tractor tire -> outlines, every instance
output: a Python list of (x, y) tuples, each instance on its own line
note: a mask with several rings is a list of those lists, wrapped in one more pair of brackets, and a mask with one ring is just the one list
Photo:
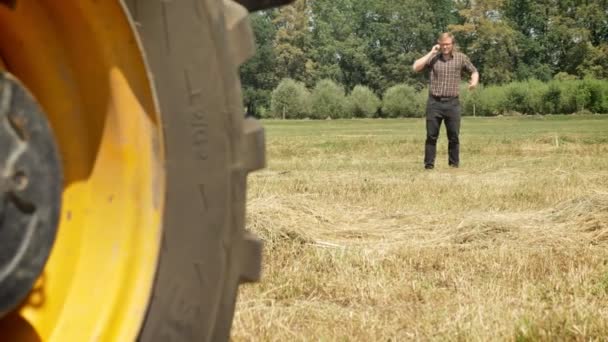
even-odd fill
[(262, 249), (261, 242), (244, 230), (245, 214), (246, 179), (248, 172), (262, 168), (265, 164), (263, 129), (255, 120), (244, 117), (238, 66), (254, 53), (253, 37), (248, 20), (248, 11), (234, 1), (198, 0), (126, 0), (125, 4), (135, 25), (155, 89), (164, 132), (166, 185), (162, 246), (155, 280), (145, 320), (139, 334), (139, 341), (221, 341), (229, 339), (235, 304), (238, 284), (258, 280), (260, 276)]

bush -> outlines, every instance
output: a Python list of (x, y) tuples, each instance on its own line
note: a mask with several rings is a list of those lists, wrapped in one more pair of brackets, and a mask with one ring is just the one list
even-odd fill
[(548, 91), (548, 86), (546, 82), (542, 82), (536, 79), (532, 79), (525, 82), (528, 90), (528, 108), (530, 112), (527, 114), (552, 114), (549, 112), (545, 112), (543, 102), (545, 95)]
[[(573, 113), (577, 111), (577, 95), (581, 96), (577, 92), (577, 87), (579, 82), (575, 80), (569, 80), (567, 81), (558, 81), (555, 83), (559, 86), (561, 95), (560, 97), (560, 101), (556, 109), (556, 113), (563, 114), (568, 114)], [(580, 105), (581, 99), (578, 100)]]
[(554, 75), (553, 79), (557, 81), (572, 81), (577, 79), (577, 76), (569, 74), (566, 72), (558, 72), (558, 73)]
[(408, 85), (400, 84), (389, 88), (384, 92), (382, 111), (385, 116), (392, 117), (421, 117), (424, 112), (420, 110), (416, 96), (416, 92), (414, 88)]
[(588, 109), (595, 113), (608, 113), (608, 82), (595, 79), (586, 79), (582, 82), (584, 88), (588, 89), (589, 95)]
[(505, 86), (505, 93), (504, 102), (501, 106), (503, 107), (503, 112), (514, 112), (526, 114), (531, 114), (532, 112), (530, 104), (530, 97), (529, 90), (526, 84), (521, 82), (514, 82)]
[(466, 116), (473, 116), (473, 115), (477, 116), (481, 115), (479, 111), (481, 103), (481, 95), (483, 91), (483, 86), (479, 85), (476, 89), (472, 91), (468, 90), (468, 83), (461, 83), (459, 93), (461, 109), (461, 115)]
[(478, 98), (477, 96), (478, 101), (476, 104), (476, 115), (481, 116), (493, 116), (506, 113), (506, 109), (504, 106), (506, 103), (506, 91), (505, 87), (497, 86), (490, 86), (486, 87), (483, 87), (475, 91), (479, 91)]
[(548, 83), (547, 87), (547, 91), (543, 94), (542, 98), (542, 102), (541, 111), (545, 114), (549, 114), (558, 113), (560, 105), (561, 99), (561, 89), (557, 83), (557, 82), (553, 81)]
[(549, 92), (559, 92), (559, 97), (551, 100), (556, 104), (555, 113), (568, 114), (583, 111), (590, 111), (596, 113), (608, 113), (608, 82), (589, 78), (584, 80), (553, 81), (549, 83)]
[[(419, 117), (424, 116), (428, 94), (428, 87), (417, 92), (413, 87), (403, 84), (396, 85), (386, 90), (381, 102), (368, 86), (357, 85), (348, 97), (345, 98), (343, 89), (333, 81), (325, 80), (319, 82), (311, 96), (303, 84), (285, 78), (272, 93), (270, 108), (259, 106), (254, 114), (261, 117), (281, 117), (284, 109), (287, 118), (303, 118), (312, 114), (314, 118), (363, 117), (373, 117), (379, 114), (384, 117)], [(515, 111), (524, 114), (568, 114), (579, 112), (608, 113), (608, 81), (589, 78), (583, 80), (573, 79), (570, 75), (562, 74), (547, 83), (534, 79), (521, 82), (514, 82), (501, 86), (479, 86), (475, 91), (469, 91), (466, 83), (462, 83), (460, 89), (460, 101), (463, 115), (491, 116), (508, 114)], [(255, 93), (251, 93), (248, 98), (254, 99)], [(382, 104), (381, 113), (377, 110)]]
[(370, 118), (375, 116), (379, 108), (381, 103), (379, 98), (371, 91), (371, 89), (365, 86), (356, 85), (347, 99), (347, 111), (351, 116), (356, 117), (365, 117)]
[(271, 95), (271, 91), (263, 89), (256, 89), (252, 87), (243, 87), (243, 101), (248, 114), (258, 118), (263, 116), (261, 109), (265, 107), (266, 109), (270, 103)]
[(468, 92), (465, 87), (461, 85), (461, 103), (463, 110), (463, 115), (471, 115), (474, 107), (477, 115), (490, 116), (516, 112), (524, 114), (569, 114), (581, 111), (589, 111), (597, 113), (608, 113), (608, 82), (592, 79), (581, 80), (569, 79), (567, 75), (562, 75), (558, 77), (565, 80), (554, 80), (546, 83), (533, 79), (523, 82), (515, 82), (502, 86), (481, 87), (474, 92)]
[(304, 84), (287, 78), (282, 80), (277, 87), (273, 91), (271, 97), (271, 103), (269, 117), (278, 118), (305, 118), (310, 112), (310, 95)]
[(579, 111), (588, 110), (591, 99), (591, 92), (589, 88), (585, 87), (585, 85), (580, 82), (576, 82), (577, 84), (575, 95), (575, 101), (576, 111), (578, 112)]
[(422, 117), (426, 116), (426, 108), (429, 96), (429, 90), (427, 86), (416, 93), (414, 100), (414, 107), (417, 114), (417, 115), (414, 116)]
[(323, 119), (328, 117), (333, 118), (346, 117), (346, 101), (344, 89), (333, 81), (328, 79), (326, 79), (318, 82), (313, 90), (311, 102), (312, 108), (311, 117)]
[(266, 107), (262, 106), (257, 109), (260, 118), (271, 118), (270, 112)]

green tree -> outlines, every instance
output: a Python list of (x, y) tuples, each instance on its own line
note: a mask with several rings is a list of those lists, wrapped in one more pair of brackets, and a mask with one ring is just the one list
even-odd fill
[(429, 2), (410, 0), (397, 1), (389, 0), (379, 0), (377, 1), (368, 1), (368, 7), (365, 16), (365, 24), (361, 26), (358, 35), (364, 38), (367, 45), (366, 50), (373, 66), (379, 70), (369, 77), (369, 85), (379, 94), (388, 88), (399, 83), (417, 84), (420, 88), (425, 82), (425, 76), (411, 71), (411, 65), (415, 59), (426, 53), (434, 44), (440, 30), (436, 29), (437, 18)]
[(596, 47), (592, 46), (588, 46), (589, 53), (585, 59), (577, 68), (578, 74), (588, 77), (599, 79), (608, 79), (608, 42), (603, 42)]
[(591, 43), (595, 46), (608, 42), (608, 1), (604, 0), (595, 0), (593, 1), (581, 1), (581, 3), (576, 10), (576, 18), (579, 26), (585, 28), (589, 31)]
[(518, 49), (518, 53), (514, 63), (515, 78), (518, 80), (525, 80), (531, 78), (547, 81), (551, 79), (554, 72), (552, 67), (549, 62), (548, 53), (548, 44), (546, 38), (546, 32), (549, 18), (548, 8), (545, 3), (532, 0), (506, 0), (503, 4), (503, 10), (505, 21), (518, 33), (515, 37), (515, 43)]
[(553, 16), (549, 22), (549, 29), (546, 35), (548, 50), (549, 61), (555, 71), (557, 70), (571, 74), (577, 74), (579, 65), (583, 63), (590, 53), (589, 44), (589, 32), (585, 28), (577, 27), (575, 19), (563, 16)]
[(303, 82), (309, 85), (313, 84), (312, 73), (314, 72), (315, 66), (310, 56), (310, 52), (312, 43), (310, 31), (310, 6), (308, 0), (298, 0), (291, 5), (281, 7), (273, 21), (277, 30), (274, 41), (274, 50), (276, 57), (276, 73), (279, 78), (291, 78), (295, 80)]
[(366, 40), (357, 34), (357, 29), (362, 21), (364, 6), (364, 2), (357, 0), (315, 0), (312, 6), (313, 38), (315, 43), (312, 54), (317, 69), (315, 75), (316, 80), (326, 78), (333, 79), (342, 84), (348, 89), (352, 89), (357, 84), (369, 84), (369, 75), (374, 73), (374, 67), (370, 62), (366, 49)]
[(503, 16), (502, 11), (503, 0), (482, 0), (468, 3), (459, 8), (459, 13), (464, 19), (463, 24), (450, 25), (450, 29), (455, 33), (457, 37), (467, 43), (466, 50), (472, 61), (478, 68), (484, 82), (493, 83), (504, 83), (512, 81), (514, 77), (513, 71), (518, 58), (519, 50), (516, 43), (517, 33), (508, 23)]
[(255, 35), (256, 49), (255, 55), (240, 67), (240, 74), (243, 90), (243, 96), (246, 108), (249, 114), (255, 116), (260, 116), (260, 110), (268, 109), (270, 105), (270, 95), (272, 91), (277, 85), (279, 80), (275, 70), (277, 65), (273, 44), (276, 33), (276, 29), (272, 21), (275, 12), (267, 11), (255, 13), (250, 16), (252, 28)]
[(528, 0), (506, 0), (504, 6), (504, 13), (512, 27), (520, 33), (517, 44), (520, 51), (520, 55), (516, 63), (517, 74), (519, 79), (531, 77), (547, 80), (555, 73), (564, 72), (582, 77), (590, 72), (598, 62), (594, 59), (598, 46), (608, 39), (608, 19), (607, 2), (603, 0), (547, 0), (540, 2)]

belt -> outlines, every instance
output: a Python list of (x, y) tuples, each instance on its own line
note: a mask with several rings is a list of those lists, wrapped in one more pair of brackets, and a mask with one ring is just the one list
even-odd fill
[(445, 102), (452, 100), (460, 98), (457, 96), (439, 96), (431, 95), (429, 96), (438, 101)]

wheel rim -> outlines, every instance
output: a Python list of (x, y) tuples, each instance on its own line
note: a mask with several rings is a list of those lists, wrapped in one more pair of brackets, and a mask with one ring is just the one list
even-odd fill
[(137, 42), (123, 8), (119, 1), (28, 1), (22, 0), (12, 9), (0, 5), (0, 65), (18, 77), (36, 97), (47, 115), (59, 146), (64, 173), (63, 207), (56, 241), (43, 273), (25, 302), (11, 315), (0, 322), (1, 334), (11, 340), (23, 339), (68, 341), (103, 340), (134, 340), (145, 315), (159, 253), (164, 190), (162, 138), (150, 84)]

